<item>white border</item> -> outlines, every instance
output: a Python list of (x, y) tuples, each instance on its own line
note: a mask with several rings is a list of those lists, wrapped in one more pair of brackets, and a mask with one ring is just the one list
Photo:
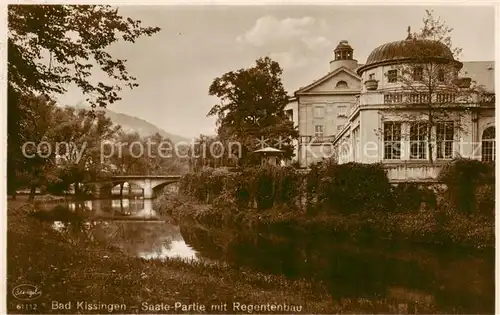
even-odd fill
[[(376, 1), (345, 0), (329, 1), (325, 0), (321, 1), (316, 0), (312, 1), (298, 0), (274, 1), (256, 0), (238, 1), (222, 0), (190, 1), (175, 0), (161, 1), (142, 1), (138, 0), (124, 1), (111, 0), (106, 2), (98, 1), (59, 1), (47, 0), (45, 1), (18, 1), (9, 3), (16, 4), (97, 4), (124, 5), (234, 5), (301, 5), (305, 6), (320, 5), (332, 5), (353, 6), (374, 5), (381, 6), (385, 5), (412, 6), (429, 6), (433, 5), (446, 6), (495, 6), (495, 92), (500, 90), (500, 76), (497, 62), (500, 58), (500, 5), (499, 1), (487, 1), (475, 0), (461, 1), (457, 0), (437, 1), (426, 0), (416, 1), (406, 1), (402, 4), (400, 0)], [(6, 197), (2, 201), (3, 219), (0, 224), (5, 237), (1, 237), (2, 255), (3, 263), (0, 264), (2, 269), (0, 300), (0, 314), (6, 314), (7, 281), (6, 264), (7, 205), (6, 176), (6, 155), (7, 135), (6, 131), (7, 121), (7, 88), (7, 50), (7, 5), (2, 2), (0, 33), (2, 67), (0, 67), (1, 94), (1, 104), (2, 108), (0, 136), (2, 140), (2, 144), (0, 148), (0, 158), (2, 162), (0, 172), (2, 180), (0, 184), (0, 193)], [(500, 308), (498, 304), (500, 297), (496, 284), (496, 302), (495, 313), (500, 315)], [(496, 172), (496, 200), (500, 195), (500, 190), (498, 186), (498, 176), (500, 172), (497, 167)], [(497, 215), (495, 221), (496, 226), (495, 235), (500, 229), (500, 219)], [(499, 268), (496, 268), (495, 279), (497, 285), (500, 281)], [(499, 140), (500, 128), (496, 128), (496, 136)], [(496, 248), (500, 243), (500, 239), (496, 236)], [(496, 262), (499, 262), (499, 255), (496, 251)], [(500, 101), (496, 95), (496, 108)], [(498, 153), (499, 141), (496, 141)], [(498, 111), (496, 111), (496, 117), (498, 122)]]

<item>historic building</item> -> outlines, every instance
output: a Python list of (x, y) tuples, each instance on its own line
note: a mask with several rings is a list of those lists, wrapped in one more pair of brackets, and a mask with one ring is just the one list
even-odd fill
[[(382, 45), (374, 49), (364, 64), (358, 64), (354, 57), (354, 51), (347, 41), (341, 41), (335, 49), (328, 74), (295, 92), (287, 108), (289, 116), (298, 126), (300, 136), (297, 142), (296, 158), (303, 168), (323, 158), (335, 157), (339, 163), (351, 162), (372, 163), (382, 162), (387, 167), (390, 180), (427, 180), (435, 178), (442, 164), (457, 156), (468, 157), (490, 161), (495, 159), (494, 61), (459, 62), (453, 59), (453, 55), (445, 45), (431, 41), (414, 40), (409, 36), (406, 40), (396, 41)], [(447, 104), (439, 108), (449, 113), (446, 120), (434, 122), (431, 129), (421, 128), (429, 115), (425, 115), (428, 96), (425, 91), (408, 93), (406, 86), (401, 80), (401, 66), (412, 63), (414, 81), (422, 80), (422, 69), (414, 65), (405, 48), (409, 40), (432, 52), (432, 59), (444, 67), (437, 75), (438, 81), (444, 81), (449, 72), (457, 86), (467, 90), (471, 81), (481, 86), (481, 93), (468, 93), (467, 101), (451, 91), (436, 92), (431, 95), (435, 103)], [(428, 137), (433, 142), (429, 153)], [(431, 137), (426, 136), (429, 129)]]

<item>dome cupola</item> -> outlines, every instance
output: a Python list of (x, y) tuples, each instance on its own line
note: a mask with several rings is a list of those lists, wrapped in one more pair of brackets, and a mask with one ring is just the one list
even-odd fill
[(349, 44), (347, 40), (341, 40), (337, 46), (334, 51), (334, 60), (352, 60), (353, 58), (353, 50), (351, 46)]
[(357, 70), (359, 75), (367, 70), (386, 65), (400, 64), (404, 62), (418, 62), (419, 60), (434, 61), (437, 63), (452, 63), (458, 69), (462, 69), (462, 63), (455, 60), (452, 51), (443, 43), (438, 41), (423, 39), (416, 39), (409, 34), (405, 40), (395, 41), (381, 45), (373, 50), (368, 57), (366, 63)]
[(355, 70), (357, 67), (357, 61), (353, 57), (353, 53), (354, 53), (353, 49), (349, 44), (347, 40), (341, 40), (337, 46), (334, 50), (334, 59), (330, 63), (330, 72), (334, 71), (341, 67), (345, 67), (351, 70)]

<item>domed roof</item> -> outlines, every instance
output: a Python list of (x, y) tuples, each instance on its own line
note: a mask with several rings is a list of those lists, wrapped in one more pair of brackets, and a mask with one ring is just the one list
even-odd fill
[(387, 43), (376, 48), (370, 53), (365, 64), (357, 70), (358, 74), (375, 67), (382, 65), (396, 64), (406, 60), (412, 60), (426, 58), (436, 59), (435, 60), (456, 62), (450, 49), (443, 43), (436, 41), (415, 39), (407, 38), (409, 39)]
[(347, 40), (341, 40), (335, 49), (336, 50), (345, 49), (352, 50), (352, 48), (348, 42)]

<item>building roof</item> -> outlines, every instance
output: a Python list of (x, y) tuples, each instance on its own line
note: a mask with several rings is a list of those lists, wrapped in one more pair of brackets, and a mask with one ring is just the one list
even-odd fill
[(274, 148), (270, 147), (267, 147), (253, 151), (256, 153), (281, 153), (284, 151)]
[(495, 61), (463, 61), (463, 67), (461, 71), (461, 75), (465, 77), (469, 77), (479, 85), (483, 86), (487, 92), (491, 93), (495, 92)]
[(385, 64), (389, 64), (400, 63), (401, 61), (425, 57), (453, 61), (454, 59), (453, 54), (447, 46), (439, 41), (427, 40), (410, 39), (395, 41), (381, 45), (373, 50), (368, 57), (366, 64), (356, 70), (360, 75), (363, 71)]
[(306, 86), (301, 88), (295, 92), (295, 96), (298, 93), (302, 93), (307, 91), (321, 84), (330, 78), (336, 75), (340, 72), (344, 71), (345, 72), (353, 77), (358, 80), (362, 79), (352, 70), (344, 66), (342, 66), (337, 69), (333, 71), (328, 73), (322, 77), (317, 80)]
[(336, 47), (334, 51), (343, 50), (353, 50), (351, 46), (349, 44), (347, 40), (341, 40), (337, 46)]

